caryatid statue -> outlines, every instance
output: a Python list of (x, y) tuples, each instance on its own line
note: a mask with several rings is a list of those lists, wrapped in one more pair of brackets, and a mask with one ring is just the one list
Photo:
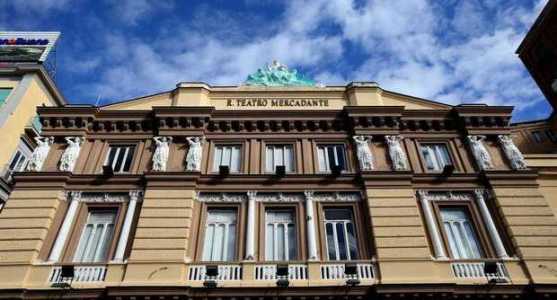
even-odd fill
[(66, 137), (67, 146), (62, 155), (60, 161), (59, 170), (61, 171), (72, 172), (75, 166), (77, 159), (79, 155), (81, 145), (85, 139), (78, 137)]
[(373, 170), (373, 157), (370, 149), (368, 143), (371, 138), (367, 138), (363, 136), (354, 136), (353, 138), (356, 144), (357, 150), (357, 157), (359, 161), (360, 168), (362, 171)]
[(526, 163), (522, 154), (516, 146), (509, 135), (499, 135), (498, 138), (499, 142), (503, 148), (505, 154), (510, 163), (512, 168), (516, 170), (522, 169), (526, 169), (527, 167)]
[(492, 169), (493, 167), (492, 161), (491, 157), (484, 144), (483, 141), (487, 137), (480, 135), (470, 135), (466, 138), (471, 148), (474, 157), (478, 165), (481, 170)]
[(37, 144), (37, 148), (35, 148), (32, 154), (27, 167), (27, 171), (41, 171), (45, 160), (47, 158), (50, 148), (54, 141), (54, 137), (34, 137)]
[(186, 137), (189, 144), (189, 149), (186, 158), (186, 171), (201, 171), (202, 151), (202, 147), (205, 141), (205, 137)]
[(387, 142), (389, 154), (392, 164), (394, 170), (408, 170), (408, 160), (405, 152), (401, 144), (402, 137), (395, 135), (386, 135), (385, 138)]
[(152, 166), (153, 164), (152, 171), (166, 171), (167, 167), (167, 163), (169, 156), (169, 145), (172, 141), (172, 137), (162, 137), (158, 136), (153, 138), (156, 145), (156, 148), (152, 158)]

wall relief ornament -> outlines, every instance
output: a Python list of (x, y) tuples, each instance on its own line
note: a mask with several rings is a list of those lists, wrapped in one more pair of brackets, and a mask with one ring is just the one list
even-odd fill
[(166, 171), (167, 167), (167, 164), (169, 156), (169, 145), (172, 141), (172, 137), (164, 137), (158, 136), (153, 138), (156, 145), (156, 148), (152, 158), (152, 171)]
[(84, 138), (78, 137), (66, 137), (67, 146), (62, 155), (60, 160), (59, 171), (71, 172), (73, 171), (78, 157), (79, 156), (80, 148), (83, 142), (84, 142)]
[(196, 172), (201, 170), (202, 152), (202, 148), (205, 141), (205, 137), (186, 137), (189, 144), (189, 149), (186, 158), (186, 171), (196, 171)]
[(409, 169), (408, 164), (408, 160), (405, 152), (403, 148), (401, 143), (402, 141), (402, 137), (395, 135), (386, 135), (385, 138), (387, 142), (389, 154), (392, 164), (394, 170), (400, 171)]
[(519, 149), (515, 145), (510, 135), (499, 135), (498, 140), (500, 144), (503, 148), (505, 154), (511, 165), (512, 169), (517, 170), (523, 169), (527, 169), (527, 166), (523, 156)]
[(487, 137), (480, 135), (470, 135), (466, 137), (472, 151), (474, 157), (479, 168), (482, 170), (492, 169), (493, 167), (492, 159), (483, 142)]
[(315, 86), (317, 85), (315, 81), (306, 77), (299, 73), (295, 69), (291, 70), (286, 66), (275, 60), (264, 68), (263, 69), (259, 69), (254, 73), (248, 76), (245, 82), (246, 85), (255, 86)]
[(373, 170), (373, 157), (368, 143), (371, 139), (371, 137), (367, 138), (364, 136), (354, 136), (353, 138), (356, 144), (357, 150), (357, 157), (359, 161), (360, 170), (364, 171)]
[(35, 141), (37, 142), (37, 146), (34, 150), (32, 154), (26, 169), (29, 171), (41, 171), (45, 160), (47, 158), (50, 148), (54, 141), (54, 137), (35, 137)]

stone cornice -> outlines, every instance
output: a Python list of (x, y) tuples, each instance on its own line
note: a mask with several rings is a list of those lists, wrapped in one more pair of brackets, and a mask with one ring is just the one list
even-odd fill
[(421, 110), (405, 110), (403, 106), (347, 106), (342, 110), (249, 110), (217, 110), (213, 107), (155, 107), (151, 110), (99, 110), (93, 107), (79, 106), (69, 106), (58, 108), (42, 107), (38, 109), (46, 135), (81, 135), (86, 133), (105, 134), (148, 134), (185, 136), (200, 135), (207, 133), (265, 133), (269, 132), (278, 133), (295, 133), (346, 132), (368, 135), (377, 134), (397, 134), (401, 132), (449, 132), (466, 131), (470, 134), (501, 134), (508, 133), (511, 108), (507, 107), (468, 106), (449, 109)]

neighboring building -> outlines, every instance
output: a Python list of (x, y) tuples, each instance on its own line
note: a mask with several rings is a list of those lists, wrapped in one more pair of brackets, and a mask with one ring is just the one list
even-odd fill
[[(36, 144), (34, 138), (41, 134), (41, 125), (36, 110), (38, 106), (63, 106), (66, 102), (43, 65), (50, 49), (60, 33), (37, 33), (1, 32), (0, 37), (0, 138), (1, 142), (0, 151), (0, 211), (11, 190), (11, 173), (24, 170), (34, 148)], [(27, 48), (32, 48), (32, 55), (22, 56)], [(20, 55), (14, 55), (16, 51)]]
[(554, 36), (557, 36), (557, 1), (553, 0), (549, 0), (541, 13), (519, 47), (516, 52), (546, 97), (555, 109), (557, 105), (557, 41)]
[(101, 107), (72, 106), (39, 108), (44, 140), (36, 152), (45, 153), (31, 163), (35, 171), (14, 173), (15, 187), (0, 218), (0, 275), (0, 297), (37, 297), (135, 299), (367, 299), (476, 298), (525, 299), (557, 297), (557, 220), (548, 203), (557, 197), (540, 189), (538, 172), (528, 169), (510, 138), (511, 107), (475, 105), (452, 106), (387, 91), (370, 82), (354, 82), (346, 86), (322, 87), (277, 63), (249, 77), (249, 85), (216, 87), (201, 83), (180, 83), (175, 90)]

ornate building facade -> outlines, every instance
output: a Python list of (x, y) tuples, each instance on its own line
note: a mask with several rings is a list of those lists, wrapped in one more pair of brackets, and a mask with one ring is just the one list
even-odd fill
[(15, 189), (0, 216), (0, 275), (0, 297), (37, 297), (136, 299), (369, 299), (473, 298), (530, 299), (557, 295), (557, 220), (550, 204), (555, 195), (542, 192), (538, 184), (538, 171), (528, 167), (524, 157), (511, 138), (511, 108), (476, 105), (452, 106), (384, 90), (372, 82), (354, 82), (344, 86), (321, 86), (276, 63), (250, 77), (247, 85), (218, 87), (200, 83), (180, 83), (174, 90), (101, 107), (75, 106), (37, 108), (43, 128), (41, 143), (34, 152), (26, 172), (14, 173)]

